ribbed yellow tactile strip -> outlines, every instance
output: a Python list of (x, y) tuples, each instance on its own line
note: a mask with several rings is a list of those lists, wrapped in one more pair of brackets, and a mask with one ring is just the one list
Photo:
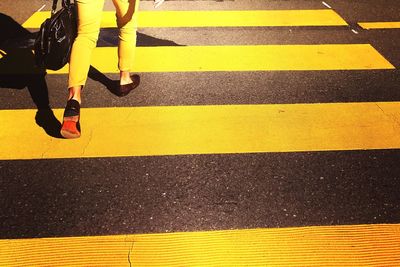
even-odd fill
[[(256, 10), (234, 11), (140, 11), (138, 14), (138, 27), (142, 28), (151, 27), (235, 27), (258, 26), (344, 26), (348, 24), (334, 11), (330, 9), (324, 9), (320, 10)], [(34, 13), (22, 26), (26, 28), (39, 28), (41, 23), (50, 16), (50, 12), (43, 11)], [(104, 28), (117, 27), (115, 16), (115, 12), (109, 11), (105, 11), (102, 16), (101, 27)]]
[(396, 224), (375, 225), (329, 226), (295, 228), (238, 230), (178, 233), (106, 236), (58, 238), (7, 240), (0, 240), (0, 266), (12, 267), (17, 266), (106, 266), (110, 267), (133, 266), (341, 266), (400, 266), (400, 225)]
[[(67, 140), (51, 138), (35, 123), (35, 110), (0, 110), (0, 160), (96, 157), (111, 157), (134, 156), (236, 153), (316, 151), (382, 149), (400, 149), (400, 102), (383, 102), (381, 103), (345, 103), (311, 104), (229, 105), (200, 106), (136, 107), (114, 108), (87, 108), (81, 110), (82, 137), (76, 140)], [(61, 118), (63, 110), (56, 110), (57, 117)]]
[[(135, 72), (194, 72), (217, 71), (281, 71), (342, 70), (395, 69), (395, 67), (389, 62), (376, 50), (369, 44), (329, 44), (324, 45), (260, 45), (238, 46), (186, 46), (164, 47), (136, 47), (136, 57), (133, 67)], [(104, 73), (119, 73), (117, 66), (117, 47), (101, 47), (94, 50), (92, 60), (92, 66)], [(65, 67), (57, 71), (49, 71), (50, 74), (68, 74), (68, 66)]]
[(359, 25), (361, 27), (364, 29), (400, 29), (400, 22), (360, 22)]

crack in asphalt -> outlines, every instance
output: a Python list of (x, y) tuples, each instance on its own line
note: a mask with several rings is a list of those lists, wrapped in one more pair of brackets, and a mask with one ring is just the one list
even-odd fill
[(131, 244), (128, 254), (128, 262), (130, 267), (132, 267), (131, 256), (131, 252), (133, 251), (134, 241), (132, 241)]
[(390, 114), (386, 113), (384, 109), (382, 109), (382, 107), (377, 103), (376, 102), (376, 106), (381, 110), (383, 114), (392, 120), (393, 120), (393, 121), (400, 129), (400, 122), (398, 118), (397, 117), (397, 116)]

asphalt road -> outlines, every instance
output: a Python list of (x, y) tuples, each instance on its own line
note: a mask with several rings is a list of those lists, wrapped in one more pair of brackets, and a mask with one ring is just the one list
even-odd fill
[[(400, 223), (400, 149), (385, 150), (197, 155), (139, 157), (12, 160), (0, 160), (0, 238), (48, 237), (189, 231), (322, 225)], [(140, 87), (125, 98), (118, 98), (111, 94), (101, 82), (102, 75), (92, 70), (83, 97), (83, 107), (122, 107), (155, 106), (302, 103), (359, 102), (400, 101), (400, 38), (399, 29), (363, 30), (356, 23), (367, 21), (399, 21), (400, 2), (396, 0), (379, 1), (369, 0), (361, 1), (327, 0), (329, 4), (350, 26), (324, 27), (177, 28), (139, 29), (138, 46), (292, 44), (342, 44), (369, 43), (397, 68), (392, 70), (346, 71), (210, 72), (194, 72), (142, 73)], [(63, 108), (66, 100), (67, 75), (46, 75), (46, 85), (40, 84), (27, 89), (26, 77), (21, 78), (19, 85), (10, 89), (10, 84), (3, 80), (0, 89), (0, 110), (37, 109), (32, 98), (48, 98), (52, 108)], [(162, 10), (326, 9), (321, 1), (249, 1), (168, 1), (163, 5)], [(21, 1), (2, 0), (0, 4), (0, 11), (20, 25), (45, 3), (48, 11), (49, 1), (30, 1), (29, 5)], [(102, 29), (98, 46), (116, 46), (115, 29)], [(143, 0), (141, 9), (151, 11), (151, 2)], [(112, 79), (118, 78), (115, 74), (105, 74)], [(107, 2), (105, 10), (112, 6)]]

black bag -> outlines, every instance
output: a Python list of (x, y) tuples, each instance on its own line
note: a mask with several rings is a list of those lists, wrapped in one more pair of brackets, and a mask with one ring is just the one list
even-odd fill
[(46, 19), (42, 24), (40, 30), (36, 39), (34, 48), (36, 64), (51, 70), (57, 70), (61, 68), (69, 61), (72, 45), (77, 35), (77, 13), (75, 4), (70, 2), (70, 0), (62, 0), (62, 8), (56, 12), (57, 4), (58, 0), (53, 0), (53, 4), (50, 18)]

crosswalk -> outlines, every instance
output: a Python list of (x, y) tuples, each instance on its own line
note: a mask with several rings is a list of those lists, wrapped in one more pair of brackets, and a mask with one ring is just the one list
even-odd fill
[[(256, 105), (183, 106), (174, 107), (87, 108), (82, 111), (85, 134), (75, 142), (45, 136), (40, 128), (30, 123), (31, 118), (35, 116), (35, 110), (7, 111), (0, 111), (0, 123), (6, 127), (2, 137), (2, 149), (0, 156), (1, 160), (22, 159), (34, 159), (98, 157), (152, 156), (198, 154), (249, 153), (311, 151), (381, 149), (394, 149), (400, 147), (400, 128), (398, 121), (400, 103), (396, 102), (371, 103)], [(29, 135), (29, 139), (38, 140), (34, 144), (22, 142)], [(100, 124), (96, 118), (102, 118), (108, 124)], [(56, 111), (56, 117), (62, 116), (62, 109)], [(131, 133), (141, 133), (135, 138), (131, 138)]]
[[(234, 11), (164, 11), (160, 12), (152, 11), (143, 11), (138, 14), (138, 28), (164, 27), (266, 27), (289, 26), (346, 26), (347, 24), (337, 13), (329, 9), (321, 9), (319, 10), (256, 10)], [(50, 12), (36, 12), (22, 25), (26, 28), (39, 28), (41, 23), (50, 16)], [(116, 28), (115, 16), (115, 12), (105, 11), (102, 17), (101, 28)]]
[[(196, 72), (219, 71), (277, 71), (326, 70), (362, 70), (385, 69), (394, 69), (394, 66), (383, 57), (371, 46), (367, 44), (336, 44), (332, 45), (293, 45), (217, 46), (185, 46), (163, 47), (138, 47), (134, 70), (138, 72)], [(108, 47), (96, 48), (93, 54), (92, 66), (104, 73), (118, 73), (115, 56), (117, 49)], [(49, 71), (49, 74), (66, 74), (69, 66), (65, 67), (57, 71)]]
[[(34, 123), (36, 109), (0, 110), (0, 161), (131, 157), (188, 155), (314, 152), (319, 151), (394, 150), (400, 148), (400, 101), (382, 102), (259, 104), (239, 104), (141, 107), (97, 108), (82, 108), (82, 138), (75, 140), (64, 140), (48, 136)], [(257, 229), (159, 234), (114, 235), (106, 236), (0, 240), (0, 266), (205, 266), (340, 266), (395, 266), (400, 264), (400, 226), (396, 224), (364, 224), (366, 225), (300, 227), (279, 229)], [(255, 72), (259, 73), (285, 71), (291, 72), (340, 71), (388, 71), (397, 70), (394, 65), (369, 43), (343, 44), (248, 45), (136, 47), (135, 71), (141, 73), (170, 73)], [(330, 27), (348, 27), (348, 23), (332, 9), (308, 10), (187, 11), (143, 11), (139, 13), (139, 28), (168, 27)], [(92, 66), (104, 73), (117, 73), (116, 47), (99, 47), (94, 50)], [(32, 15), (22, 26), (36, 29), (50, 12), (40, 11)], [(115, 28), (115, 18), (113, 12), (103, 12), (102, 28)], [(360, 22), (360, 27), (366, 29), (398, 27), (398, 23), (371, 24)], [(66, 67), (60, 70), (47, 72), (54, 77), (68, 73)], [(63, 109), (54, 109), (56, 117), (61, 118)], [(10, 73), (18, 71), (10, 68)]]

